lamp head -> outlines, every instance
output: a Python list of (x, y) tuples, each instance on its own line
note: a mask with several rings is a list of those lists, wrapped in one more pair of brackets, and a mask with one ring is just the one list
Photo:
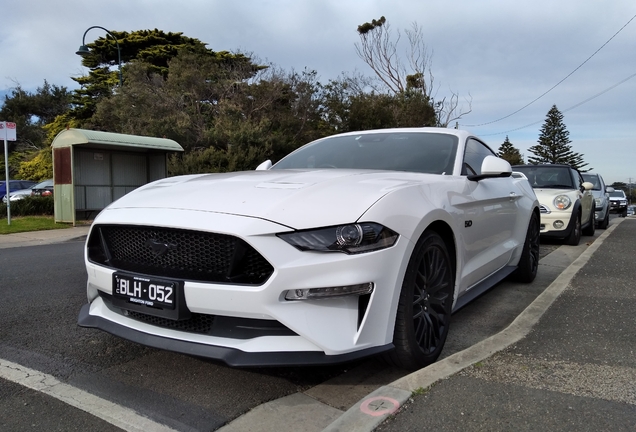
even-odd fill
[(91, 52), (89, 48), (85, 45), (81, 45), (76, 53), (76, 54), (81, 56), (84, 57), (90, 55)]

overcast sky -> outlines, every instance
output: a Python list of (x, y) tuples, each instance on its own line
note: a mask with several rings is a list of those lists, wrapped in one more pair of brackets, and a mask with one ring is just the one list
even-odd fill
[[(260, 60), (288, 70), (316, 70), (322, 83), (345, 72), (371, 75), (371, 71), (356, 54), (355, 45), (359, 40), (356, 28), (360, 24), (385, 16), (394, 35), (410, 28), (414, 22), (421, 27), (431, 56), (438, 100), (452, 92), (472, 101), (472, 112), (460, 120), (460, 127), (479, 135), (496, 150), (506, 137), (527, 157), (532, 155), (526, 150), (537, 143), (540, 129), (551, 106), (555, 105), (563, 114), (573, 150), (584, 155), (584, 160), (609, 182), (636, 180), (636, 2), (632, 0), (395, 0), (391, 1), (339, 0), (179, 0), (2, 0), (3, 9), (0, 30), (0, 94), (1, 98), (18, 83), (31, 92), (46, 81), (73, 89), (78, 87), (70, 78), (87, 74), (75, 52), (81, 44), (84, 32), (91, 26), (101, 26), (113, 31), (132, 31), (156, 28), (168, 32), (179, 32), (202, 41), (211, 49), (252, 53)], [(101, 29), (92, 29), (86, 36), (86, 43), (107, 35)]]

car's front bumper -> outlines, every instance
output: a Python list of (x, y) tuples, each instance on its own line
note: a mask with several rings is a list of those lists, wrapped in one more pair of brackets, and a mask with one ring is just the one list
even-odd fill
[[(378, 251), (354, 255), (339, 253), (301, 252), (273, 234), (285, 229), (268, 221), (218, 214), (212, 215), (193, 212), (180, 220), (181, 228), (194, 229), (198, 226), (231, 227), (233, 231), (263, 255), (274, 266), (274, 272), (266, 282), (259, 286), (183, 281), (183, 298), (188, 311), (199, 316), (244, 319), (241, 324), (221, 333), (188, 331), (153, 324), (153, 311), (148, 309), (149, 320), (134, 317), (128, 311), (140, 312), (138, 304), (126, 308), (112, 301), (114, 269), (86, 260), (88, 304), (82, 310), (78, 322), (81, 326), (98, 328), (127, 339), (151, 346), (221, 360), (233, 365), (321, 364), (341, 362), (391, 349), (396, 306), (407, 261), (413, 246), (408, 239), (400, 237), (394, 246)], [(292, 301), (285, 300), (284, 294), (287, 290), (356, 285), (372, 282), (375, 290), (369, 295), (334, 297), (325, 299)], [(275, 330), (247, 334), (240, 329), (264, 322), (271, 321)]]
[(341, 363), (350, 361), (384, 352), (393, 348), (393, 344), (369, 348), (349, 353), (338, 355), (327, 355), (319, 351), (281, 351), (259, 352), (244, 352), (239, 349), (166, 337), (144, 332), (110, 320), (99, 315), (90, 315), (91, 305), (86, 304), (81, 308), (78, 320), (78, 324), (83, 327), (100, 329), (116, 336), (151, 347), (201, 357), (219, 360), (231, 366), (237, 367), (301, 365), (305, 366)]
[(621, 213), (626, 211), (627, 209), (627, 202), (614, 201), (610, 201), (610, 213)]
[[(571, 211), (553, 211), (550, 213), (541, 213), (540, 217), (541, 221), (540, 230), (540, 235), (544, 237), (564, 238), (568, 236), (573, 228), (574, 228), (575, 220)], [(564, 225), (560, 228), (554, 227), (554, 224), (559, 222)]]

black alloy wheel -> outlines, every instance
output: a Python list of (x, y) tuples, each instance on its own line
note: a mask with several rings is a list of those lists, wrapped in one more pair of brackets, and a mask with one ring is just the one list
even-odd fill
[(607, 210), (606, 213), (605, 217), (602, 223), (599, 228), (603, 229), (607, 229), (607, 228), (609, 225), (609, 210)]
[(570, 233), (566, 238), (565, 244), (575, 246), (579, 244), (581, 236), (581, 216), (579, 211), (575, 216), (574, 225)]
[(540, 257), (540, 217), (533, 211), (529, 224), (526, 237), (523, 248), (522, 254), (517, 268), (511, 276), (512, 279), (519, 282), (528, 283), (532, 282), (537, 275)]
[(395, 349), (386, 355), (389, 362), (401, 368), (412, 370), (424, 367), (436, 361), (442, 351), (449, 330), (454, 289), (454, 270), (444, 241), (436, 232), (427, 231), (420, 238), (409, 261), (399, 300), (394, 335)]

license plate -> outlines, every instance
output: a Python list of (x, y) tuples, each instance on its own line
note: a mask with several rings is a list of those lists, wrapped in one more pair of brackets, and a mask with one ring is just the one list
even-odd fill
[(113, 276), (113, 296), (124, 299), (130, 303), (151, 307), (165, 309), (174, 309), (179, 283), (175, 281), (171, 281), (147, 278), (142, 276), (114, 273)]

